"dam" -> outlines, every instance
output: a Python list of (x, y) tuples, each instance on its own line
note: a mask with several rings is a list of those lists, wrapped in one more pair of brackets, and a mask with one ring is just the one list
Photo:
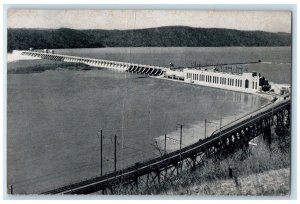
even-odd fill
[[(182, 81), (187, 83), (216, 88), (247, 93), (263, 93), (271, 90), (271, 86), (266, 78), (259, 73), (255, 72), (244, 72), (242, 67), (236, 67), (235, 71), (232, 67), (227, 65), (223, 66), (215, 65), (184, 68), (176, 68), (172, 67), (172, 63), (170, 63), (170, 68), (166, 67), (147, 65), (99, 59), (74, 56), (55, 54), (53, 50), (44, 49), (44, 51), (23, 50), (14, 50), (13, 54), (21, 57), (28, 57), (34, 59), (43, 59), (68, 62), (82, 63), (90, 66), (128, 72), (141, 74), (168, 79)], [(288, 88), (286, 92), (291, 92)], [(261, 63), (260, 59), (257, 63)]]
[(164, 67), (138, 64), (114, 61), (98, 59), (73, 56), (55, 54), (51, 53), (47, 53), (35, 51), (20, 51), (16, 50), (12, 53), (18, 55), (22, 57), (30, 57), (38, 59), (43, 59), (69, 62), (82, 63), (90, 66), (104, 68), (112, 69), (120, 71), (126, 71), (136, 73), (146, 74), (152, 76), (159, 76), (163, 74), (163, 72), (168, 68)]

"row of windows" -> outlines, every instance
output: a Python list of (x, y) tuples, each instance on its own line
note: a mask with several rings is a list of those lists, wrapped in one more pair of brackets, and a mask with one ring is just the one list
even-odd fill
[(187, 73), (187, 78), (191, 78), (192, 80), (199, 81), (203, 81), (213, 83), (226, 85), (233, 86), (242, 87), (242, 80), (234, 79), (236, 80), (229, 78), (222, 77), (210, 76), (201, 74)]
[[(203, 81), (211, 83), (221, 84), (231, 86), (242, 87), (243, 85), (243, 81), (238, 79), (227, 78), (223, 77), (210, 76), (202, 74), (187, 73), (187, 78), (190, 78), (195, 81)], [(257, 82), (252, 82), (252, 89), (257, 89)], [(245, 88), (249, 88), (249, 80), (245, 80), (245, 85), (244, 83)]]

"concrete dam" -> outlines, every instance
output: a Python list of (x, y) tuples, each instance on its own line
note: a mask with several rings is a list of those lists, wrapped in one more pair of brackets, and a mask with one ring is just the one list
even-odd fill
[[(60, 61), (78, 63), (80, 63), (95, 67), (111, 69), (118, 71), (123, 71), (147, 75), (171, 80), (182, 81), (186, 83), (209, 87), (241, 92), (248, 93), (262, 93), (267, 92), (272, 89), (268, 81), (268, 80), (259, 73), (255, 72), (244, 72), (242, 68), (234, 71), (230, 64), (225, 64), (224, 66), (212, 65), (201, 67), (172, 68), (170, 62), (170, 67), (165, 67), (139, 64), (107, 60), (74, 56), (55, 54), (53, 50), (48, 51), (46, 48), (44, 51), (34, 50), (16, 50), (12, 53), (21, 60), (24, 59), (42, 59)], [(289, 87), (287, 87), (282, 91), (290, 92)]]
[(20, 51), (16, 50), (12, 53), (15, 55), (19, 55), (21, 60), (22, 59), (43, 59), (68, 62), (81, 63), (89, 65), (89, 66), (105, 68), (118, 70), (119, 71), (126, 71), (128, 72), (144, 74), (152, 76), (160, 76), (169, 68), (156, 66), (138, 64), (122, 62), (106, 60), (99, 59), (89, 58), (74, 56), (56, 54), (52, 53), (48, 53), (37, 51)]

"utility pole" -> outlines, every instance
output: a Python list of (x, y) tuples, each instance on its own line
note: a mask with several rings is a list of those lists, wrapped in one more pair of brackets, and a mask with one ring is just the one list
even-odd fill
[(220, 119), (220, 128), (219, 133), (220, 131), (220, 136), (219, 137), (221, 142), (221, 134), (222, 120), (222, 116)]
[(166, 138), (167, 135), (165, 133), (165, 140), (164, 151), (164, 155), (166, 155), (166, 142), (167, 136)]
[(180, 167), (182, 171), (181, 159), (181, 155), (182, 143), (182, 135), (183, 125), (181, 124), (176, 125), (179, 126), (180, 126)]
[(114, 155), (114, 172), (116, 172), (116, 168), (117, 169), (116, 167), (117, 157), (116, 153), (117, 153), (116, 147), (117, 149), (117, 137), (115, 134), (115, 142)]
[(101, 145), (101, 177), (103, 174), (103, 138), (102, 129), (101, 131), (101, 137), (100, 141)]
[(181, 154), (182, 144), (182, 132), (183, 126), (181, 123), (180, 128), (180, 152)]
[(206, 130), (207, 120), (205, 118), (205, 134), (204, 135), (206, 140)]
[(181, 124), (177, 124), (176, 129), (177, 130), (178, 125), (180, 128), (180, 151), (181, 153), (182, 143), (182, 135), (183, 125)]

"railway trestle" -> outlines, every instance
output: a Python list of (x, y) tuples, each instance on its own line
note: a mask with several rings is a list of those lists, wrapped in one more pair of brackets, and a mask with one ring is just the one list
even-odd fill
[(237, 149), (242, 148), (247, 148), (251, 140), (261, 135), (264, 141), (270, 145), (272, 141), (272, 137), (271, 130), (274, 129), (276, 133), (281, 133), (287, 130), (290, 126), (290, 100), (288, 99), (276, 104), (271, 104), (270, 107), (266, 107), (262, 110), (257, 111), (245, 118), (223, 127), (219, 130), (214, 132), (211, 136), (181, 149), (161, 156), (152, 160), (136, 164), (130, 167), (100, 177), (96, 177), (89, 180), (76, 183), (46, 192), (44, 194), (86, 194), (100, 191), (104, 194), (114, 194), (118, 192), (120, 188), (128, 188), (137, 192), (141, 189), (153, 187), (157, 188), (162, 182), (179, 175), (183, 172), (191, 170), (198, 166), (200, 166), (209, 158), (226, 153), (231, 153)]

